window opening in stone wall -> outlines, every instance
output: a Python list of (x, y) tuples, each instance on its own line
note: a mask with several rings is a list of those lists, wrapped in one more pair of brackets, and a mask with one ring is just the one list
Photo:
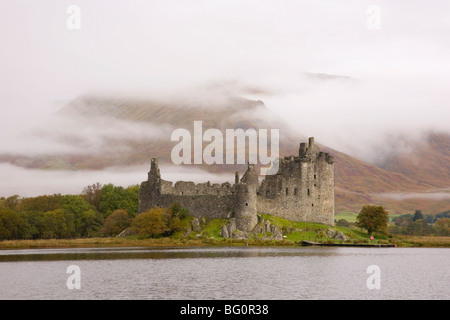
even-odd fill
[(288, 195), (288, 188), (286, 188), (286, 195)]
[(298, 189), (296, 188), (294, 188), (294, 195), (297, 195), (298, 191)]
[(307, 189), (307, 194), (309, 197), (310, 193), (310, 189)]

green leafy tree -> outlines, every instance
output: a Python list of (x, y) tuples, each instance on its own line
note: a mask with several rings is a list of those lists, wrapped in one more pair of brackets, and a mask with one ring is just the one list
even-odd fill
[(125, 210), (132, 218), (137, 214), (138, 206), (138, 202), (139, 186), (137, 185), (124, 188), (120, 186), (115, 186), (112, 184), (107, 184), (102, 187), (101, 195), (101, 199), (99, 205), (99, 211), (106, 217), (116, 210), (121, 209)]
[(44, 214), (43, 212), (27, 211), (23, 211), (19, 213), (21, 217), (24, 222), (24, 227), (22, 235), (22, 239), (38, 239), (42, 238), (43, 224), (43, 218)]
[(341, 219), (336, 222), (336, 226), (349, 227), (350, 227), (351, 223), (344, 219)]
[(177, 218), (180, 220), (182, 220), (188, 217), (189, 213), (188, 209), (181, 207), (178, 201), (176, 201), (168, 208), (171, 213), (172, 217), (173, 218)]
[(98, 212), (94, 210), (92, 206), (87, 203), (81, 196), (73, 195), (65, 195), (63, 203), (63, 209), (69, 224), (73, 223), (73, 229), (72, 236), (79, 237), (85, 237), (94, 236), (99, 230), (103, 224), (103, 216)]
[(43, 214), (42, 221), (42, 238), (66, 238), (70, 236), (70, 231), (68, 227), (65, 214), (63, 209), (58, 209), (56, 210), (47, 212)]
[(106, 218), (103, 226), (101, 230), (101, 234), (106, 236), (110, 236), (117, 235), (125, 229), (130, 227), (132, 219), (131, 218), (126, 211), (120, 209), (115, 211)]
[(52, 211), (63, 208), (63, 201), (64, 197), (60, 194), (55, 194), (53, 195), (45, 195), (29, 198), (25, 198), (21, 200), (21, 209), (25, 211), (45, 212)]
[(408, 234), (413, 235), (422, 235), (424, 231), (424, 227), (423, 220), (421, 219), (419, 219), (412, 222), (408, 225), (406, 229)]
[(424, 216), (420, 210), (415, 210), (415, 211), (414, 215), (412, 219), (414, 222), (418, 220), (423, 220), (424, 218)]
[(20, 217), (18, 213), (10, 209), (0, 209), (0, 240), (5, 240), (20, 239), (24, 224), (23, 220)]
[(19, 195), (13, 195), (3, 200), (2, 207), (16, 211), (18, 211), (20, 206), (21, 201)]
[(362, 208), (356, 219), (355, 226), (359, 227), (368, 231), (369, 237), (375, 232), (385, 233), (386, 232), (389, 219), (388, 212), (381, 206), (367, 205)]

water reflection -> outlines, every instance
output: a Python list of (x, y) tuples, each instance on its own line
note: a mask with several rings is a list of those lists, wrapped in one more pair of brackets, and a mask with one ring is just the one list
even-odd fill
[(134, 247), (132, 248), (78, 248), (56, 249), (38, 249), (6, 250), (0, 251), (0, 262), (39, 261), (80, 260), (107, 260), (130, 259), (174, 259), (197, 258), (216, 258), (263, 257), (288, 256), (329, 256), (338, 254), (337, 248), (320, 248), (320, 250), (313, 250), (316, 248), (288, 248), (272, 247), (268, 248), (254, 247), (198, 247), (186, 248), (170, 247), (162, 248)]
[[(448, 299), (450, 295), (448, 280), (450, 276), (450, 249), (426, 248), (351, 248), (329, 247), (181, 247), (154, 248), (142, 247), (138, 248), (90, 248), (7, 250), (0, 251), (0, 299), (220, 299), (408, 299)], [(81, 271), (81, 290), (69, 290), (66, 285), (68, 275), (66, 269), (71, 265), (77, 265)], [(367, 285), (368, 274), (366, 270), (369, 265), (377, 265), (381, 271), (381, 290), (369, 290)]]

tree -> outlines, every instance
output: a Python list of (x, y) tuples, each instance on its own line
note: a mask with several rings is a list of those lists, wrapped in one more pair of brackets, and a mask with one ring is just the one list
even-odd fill
[(341, 219), (336, 222), (336, 226), (349, 227), (350, 227), (351, 223), (344, 219)]
[(23, 210), (27, 211), (46, 212), (55, 210), (63, 208), (63, 201), (64, 197), (60, 194), (55, 194), (53, 195), (45, 195), (29, 198), (25, 198), (21, 200), (21, 205)]
[(434, 227), (438, 235), (443, 236), (449, 236), (450, 234), (450, 219), (448, 218), (443, 217), (436, 221), (436, 222)]
[(69, 237), (70, 233), (67, 223), (65, 214), (63, 209), (56, 209), (58, 210), (51, 211), (44, 213), (42, 220), (42, 238), (65, 238)]
[(100, 204), (102, 193), (102, 185), (98, 182), (95, 184), (89, 185), (83, 189), (82, 194), (86, 202), (87, 202), (93, 206), (99, 211), (100, 211)]
[(0, 209), (0, 240), (6, 240), (17, 239), (21, 238), (21, 233), (24, 223), (17, 212), (9, 209)]
[(421, 211), (419, 210), (415, 210), (415, 211), (414, 215), (412, 219), (415, 223), (416, 220), (421, 220), (419, 219), (423, 220), (424, 218), (424, 217)]
[(148, 237), (152, 237), (164, 235), (171, 231), (170, 225), (171, 215), (170, 211), (167, 209), (157, 207), (159, 208), (154, 208), (139, 214), (133, 219), (132, 225), (137, 231), (139, 235)]
[(87, 203), (81, 196), (73, 195), (65, 195), (63, 202), (63, 207), (66, 217), (69, 221), (73, 221), (74, 231), (72, 236), (77, 237), (84, 237), (93, 236), (101, 227), (103, 223), (103, 216), (98, 212), (94, 210), (92, 206)]
[(432, 228), (425, 220), (419, 219), (415, 221), (410, 223), (406, 228), (407, 234), (416, 235), (428, 235), (432, 233)]
[(42, 238), (43, 225), (43, 221), (44, 213), (37, 211), (24, 211), (19, 213), (21, 217), (24, 222), (24, 227), (21, 238), (26, 239), (38, 239)]
[(188, 209), (181, 207), (178, 201), (176, 201), (168, 208), (171, 213), (173, 219), (174, 218), (178, 218), (180, 221), (188, 217), (189, 213)]
[(368, 231), (369, 237), (375, 232), (385, 233), (386, 232), (389, 219), (388, 212), (381, 206), (367, 205), (362, 208), (356, 219), (355, 226), (359, 227)]
[(120, 210), (116, 210), (110, 215), (106, 218), (103, 226), (101, 230), (101, 233), (106, 236), (110, 236), (118, 234), (131, 225), (131, 218), (126, 211), (119, 209)]
[(20, 196), (18, 195), (14, 195), (4, 199), (3, 203), (3, 207), (9, 209), (16, 211), (19, 209), (20, 201)]
[(124, 188), (120, 186), (115, 186), (112, 184), (107, 184), (102, 187), (100, 204), (99, 205), (99, 210), (105, 218), (109, 215), (116, 210), (121, 209), (125, 210), (133, 218), (137, 213), (139, 199), (138, 201), (139, 186), (137, 185)]

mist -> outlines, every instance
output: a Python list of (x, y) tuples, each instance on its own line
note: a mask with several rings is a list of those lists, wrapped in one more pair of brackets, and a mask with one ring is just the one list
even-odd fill
[[(117, 186), (121, 186), (126, 187), (138, 184), (147, 180), (147, 173), (150, 168), (146, 165), (140, 166), (120, 167), (110, 167), (103, 170), (51, 170), (29, 169), (18, 167), (10, 164), (0, 163), (0, 170), (2, 177), (0, 184), (0, 196), (5, 197), (16, 195), (23, 197), (32, 197), (49, 194), (81, 194), (84, 187), (94, 184), (98, 182), (102, 185), (111, 183)], [(198, 168), (190, 168), (175, 166), (168, 166), (160, 165), (162, 179), (175, 182), (180, 181), (192, 181), (195, 183), (200, 183), (208, 181), (215, 183), (234, 182), (234, 174), (213, 174)]]
[(76, 116), (55, 115), (32, 125), (24, 131), (10, 130), (2, 135), (5, 139), (0, 148), (0, 153), (23, 156), (27, 156), (50, 155), (55, 156), (67, 154), (88, 155), (116, 152), (128, 152), (133, 151), (131, 146), (126, 145), (123, 141), (147, 141), (169, 136), (173, 128), (168, 124), (157, 125), (146, 123), (139, 123), (108, 117), (91, 118), (83, 116)]
[[(102, 150), (106, 142), (125, 134), (133, 138), (151, 139), (161, 133), (165, 134), (172, 128), (115, 122), (94, 123), (69, 119), (54, 121), (53, 114), (72, 100), (85, 94), (115, 96), (164, 101), (182, 101), (214, 107), (220, 106), (223, 97), (236, 95), (261, 101), (302, 136), (314, 136), (317, 142), (374, 164), (395, 152), (409, 152), (411, 144), (424, 141), (429, 131), (450, 132), (449, 120), (450, 46), (450, 4), (444, 0), (422, 3), (407, 1), (319, 1), (184, 1), (134, 0), (126, 2), (94, 0), (63, 1), (49, 0), (38, 1), (18, 0), (0, 3), (1, 50), (0, 59), (0, 117), (1, 153), (26, 155), (92, 152)], [(69, 30), (67, 7), (74, 4), (80, 8), (80, 29)], [(1, 164), (0, 175), (2, 181), (19, 180), (23, 172)], [(376, 28), (371, 27), (369, 5), (376, 5), (380, 13)], [(48, 181), (38, 175), (36, 181)], [(57, 192), (56, 177), (53, 192)], [(88, 184), (96, 181), (79, 181)]]
[(450, 194), (449, 189), (443, 189), (442, 191), (436, 190), (431, 192), (421, 193), (386, 193), (374, 194), (374, 196), (377, 196), (382, 198), (395, 200), (400, 201), (402, 201), (412, 199), (423, 199), (436, 201), (450, 199)]

